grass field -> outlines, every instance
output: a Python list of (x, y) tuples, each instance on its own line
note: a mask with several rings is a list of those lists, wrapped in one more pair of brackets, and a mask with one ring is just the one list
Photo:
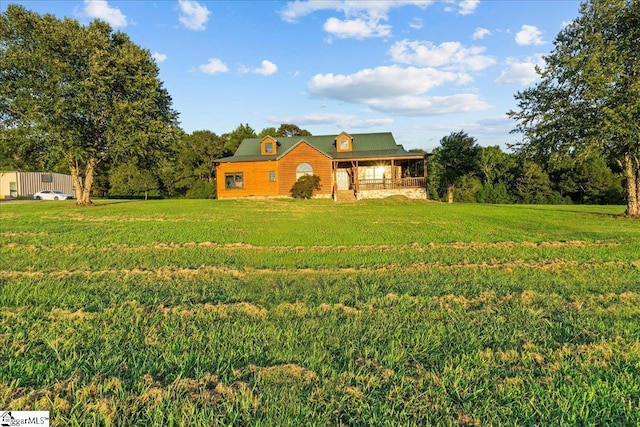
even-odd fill
[(103, 201), (90, 208), (76, 208), (72, 202), (0, 203), (0, 410), (51, 410), (52, 426), (173, 426), (186, 425), (287, 426), (570, 425), (640, 425), (640, 222), (620, 218), (623, 207), (579, 206), (511, 206), (446, 204), (390, 200), (337, 204), (330, 201)]

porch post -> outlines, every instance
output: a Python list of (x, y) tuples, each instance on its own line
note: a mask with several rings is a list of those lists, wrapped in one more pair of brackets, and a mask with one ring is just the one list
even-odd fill
[(333, 160), (332, 161), (331, 163), (332, 167), (331, 175), (332, 179), (332, 183), (331, 185), (332, 191), (332, 195), (335, 199), (335, 194), (337, 190), (337, 165), (338, 165), (337, 161)]
[(392, 157), (391, 162), (391, 189), (395, 189), (395, 176), (396, 172), (395, 169), (394, 160)]
[(425, 181), (425, 189), (426, 199), (429, 200), (428, 181), (427, 162), (427, 156), (426, 153), (423, 159), (423, 173)]
[[(360, 188), (359, 187), (359, 172), (358, 170), (359, 164), (357, 159), (355, 162), (355, 168), (351, 170), (353, 170), (353, 176), (354, 184), (356, 192), (359, 192)], [(354, 162), (352, 162), (352, 167), (354, 166)]]

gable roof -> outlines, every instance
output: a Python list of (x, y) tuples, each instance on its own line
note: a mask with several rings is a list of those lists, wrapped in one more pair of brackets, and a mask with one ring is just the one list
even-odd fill
[(233, 156), (217, 159), (218, 162), (262, 161), (277, 160), (283, 157), (300, 143), (305, 142), (331, 159), (357, 159), (403, 157), (413, 157), (418, 158), (423, 155), (406, 152), (401, 145), (396, 144), (395, 140), (390, 132), (354, 134), (349, 135), (353, 140), (353, 150), (349, 152), (337, 152), (335, 144), (336, 138), (345, 132), (335, 135), (302, 136), (288, 137), (273, 137), (279, 144), (278, 153), (273, 155), (261, 155), (260, 148), (260, 143), (265, 138), (246, 138), (241, 143)]

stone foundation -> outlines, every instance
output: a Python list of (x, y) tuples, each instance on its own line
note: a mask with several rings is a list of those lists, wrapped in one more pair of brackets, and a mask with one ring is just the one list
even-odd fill
[(425, 188), (400, 188), (398, 189), (370, 190), (361, 190), (357, 195), (357, 200), (370, 199), (379, 199), (386, 198), (392, 196), (404, 196), (411, 199), (418, 199), (427, 200), (427, 193)]

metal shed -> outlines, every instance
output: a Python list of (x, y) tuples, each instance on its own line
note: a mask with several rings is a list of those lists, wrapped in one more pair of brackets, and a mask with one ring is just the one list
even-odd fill
[(73, 182), (71, 175), (58, 173), (46, 172), (25, 172), (11, 171), (9, 172), (0, 172), (0, 199), (17, 198), (30, 198), (37, 192), (44, 190), (59, 190), (71, 194), (75, 194)]

